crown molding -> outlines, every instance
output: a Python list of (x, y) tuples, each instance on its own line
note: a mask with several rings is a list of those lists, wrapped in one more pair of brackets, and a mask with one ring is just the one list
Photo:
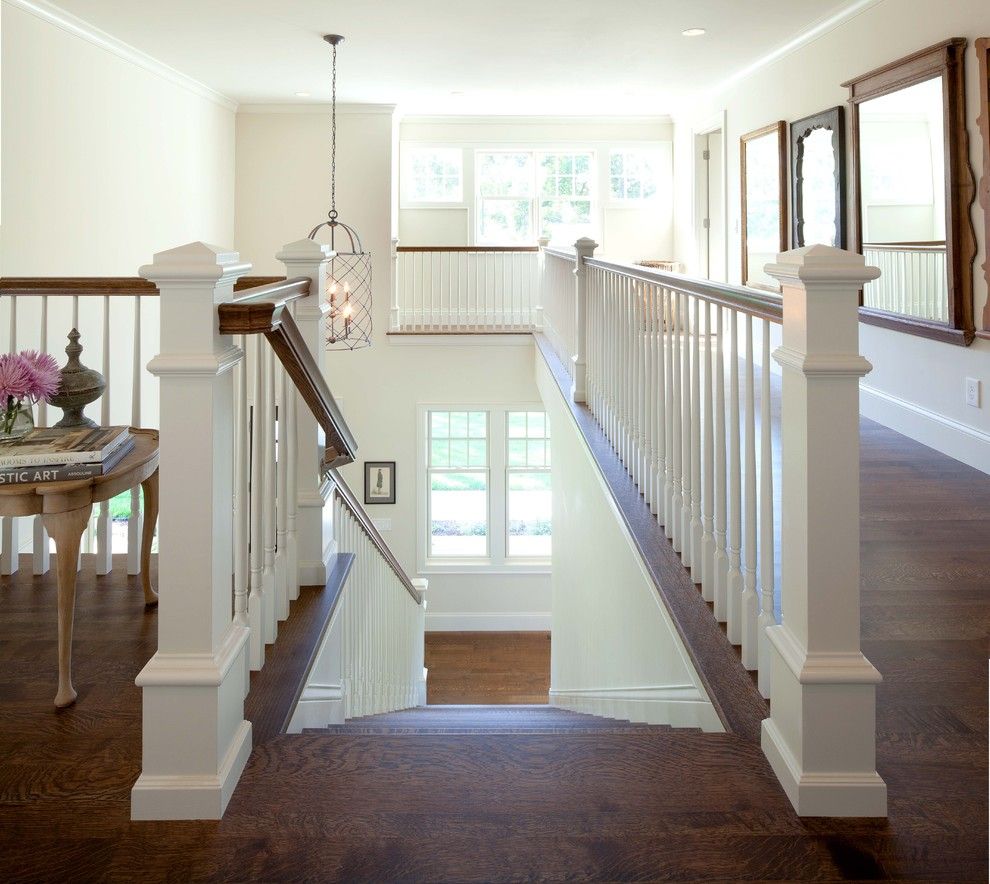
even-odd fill
[(711, 94), (716, 95), (758, 71), (797, 51), (815, 40), (884, 1), (882, 0), (853, 0), (853, 1), (814, 23), (806, 30), (720, 81), (712, 90)]
[[(317, 114), (324, 115), (330, 112), (331, 106), (330, 102), (301, 102), (287, 103), (241, 103), (236, 110), (240, 114)], [(391, 104), (357, 103), (337, 103), (337, 114), (370, 114), (393, 115), (397, 105)]]
[(8, 6), (28, 13), (72, 35), (80, 38), (120, 58), (146, 70), (196, 95), (231, 111), (236, 111), (238, 106), (236, 101), (187, 75), (182, 73), (123, 41), (45, 0), (1, 0)]
[(499, 114), (439, 115), (402, 113), (401, 123), (436, 125), (489, 125), (493, 122), (503, 125), (590, 125), (598, 124), (617, 125), (652, 125), (672, 123), (673, 119), (670, 115), (663, 114), (647, 115), (614, 115), (592, 114), (557, 115), (507, 115)]

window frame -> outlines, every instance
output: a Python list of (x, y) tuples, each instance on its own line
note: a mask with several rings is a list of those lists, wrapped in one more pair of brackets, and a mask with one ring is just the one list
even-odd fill
[[(470, 192), (472, 182), (468, 175), (468, 164), (465, 160), (465, 151), (462, 146), (448, 143), (436, 143), (411, 141), (400, 144), (398, 169), (399, 177), (399, 209), (461, 209), (468, 206), (467, 196)], [(411, 164), (410, 153), (419, 151), (454, 152), (460, 154), (460, 192), (457, 199), (445, 200), (418, 200), (407, 196), (407, 179)]]
[[(417, 572), (423, 574), (501, 574), (550, 573), (552, 559), (508, 556), (508, 416), (509, 411), (546, 412), (543, 402), (481, 403), (444, 403), (417, 403), (417, 478), (416, 525)], [(488, 555), (484, 557), (446, 557), (430, 555), (431, 502), (429, 444), (429, 414), (434, 411), (457, 412), (487, 412), (488, 486)], [(475, 468), (467, 468), (459, 472), (468, 472)]]

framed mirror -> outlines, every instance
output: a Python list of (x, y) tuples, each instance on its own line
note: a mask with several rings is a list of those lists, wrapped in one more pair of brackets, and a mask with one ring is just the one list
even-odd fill
[(970, 344), (974, 337), (972, 267), (977, 247), (969, 211), (976, 192), (968, 158), (963, 70), (964, 38), (953, 38), (847, 82), (851, 114), (854, 248), (881, 270), (881, 277), (864, 286), (861, 311), (862, 321), (954, 343)]
[(780, 121), (743, 135), (740, 142), (742, 282), (748, 286), (778, 291), (778, 283), (764, 272), (764, 265), (775, 261), (778, 253), (787, 250), (786, 182), (787, 178), (786, 147), (786, 122)]
[(846, 247), (845, 200), (845, 137), (843, 108), (839, 106), (790, 123), (791, 188), (792, 223), (791, 248), (818, 243), (841, 248)]

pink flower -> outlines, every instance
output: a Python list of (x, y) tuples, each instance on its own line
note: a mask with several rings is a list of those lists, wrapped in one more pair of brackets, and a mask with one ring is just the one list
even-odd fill
[(49, 354), (31, 350), (22, 352), (18, 355), (23, 361), (30, 379), (26, 392), (33, 402), (47, 401), (58, 392), (61, 382), (61, 372), (55, 359)]
[(30, 366), (23, 358), (21, 354), (8, 353), (0, 355), (0, 402), (5, 408), (18, 402), (27, 394), (33, 380)]

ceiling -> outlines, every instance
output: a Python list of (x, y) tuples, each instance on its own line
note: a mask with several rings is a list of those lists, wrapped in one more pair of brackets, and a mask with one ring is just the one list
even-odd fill
[[(338, 60), (340, 101), (396, 104), (410, 113), (658, 114), (672, 112), (690, 91), (708, 89), (851, 3), (838, 0), (593, 0), (299, 0), (169, 0), (154, 2), (127, 0), (56, 0), (57, 6), (240, 103), (309, 102), (329, 98), (329, 47), (320, 38), (326, 31), (344, 34)], [(705, 37), (685, 38), (680, 31), (694, 26), (708, 29)]]

